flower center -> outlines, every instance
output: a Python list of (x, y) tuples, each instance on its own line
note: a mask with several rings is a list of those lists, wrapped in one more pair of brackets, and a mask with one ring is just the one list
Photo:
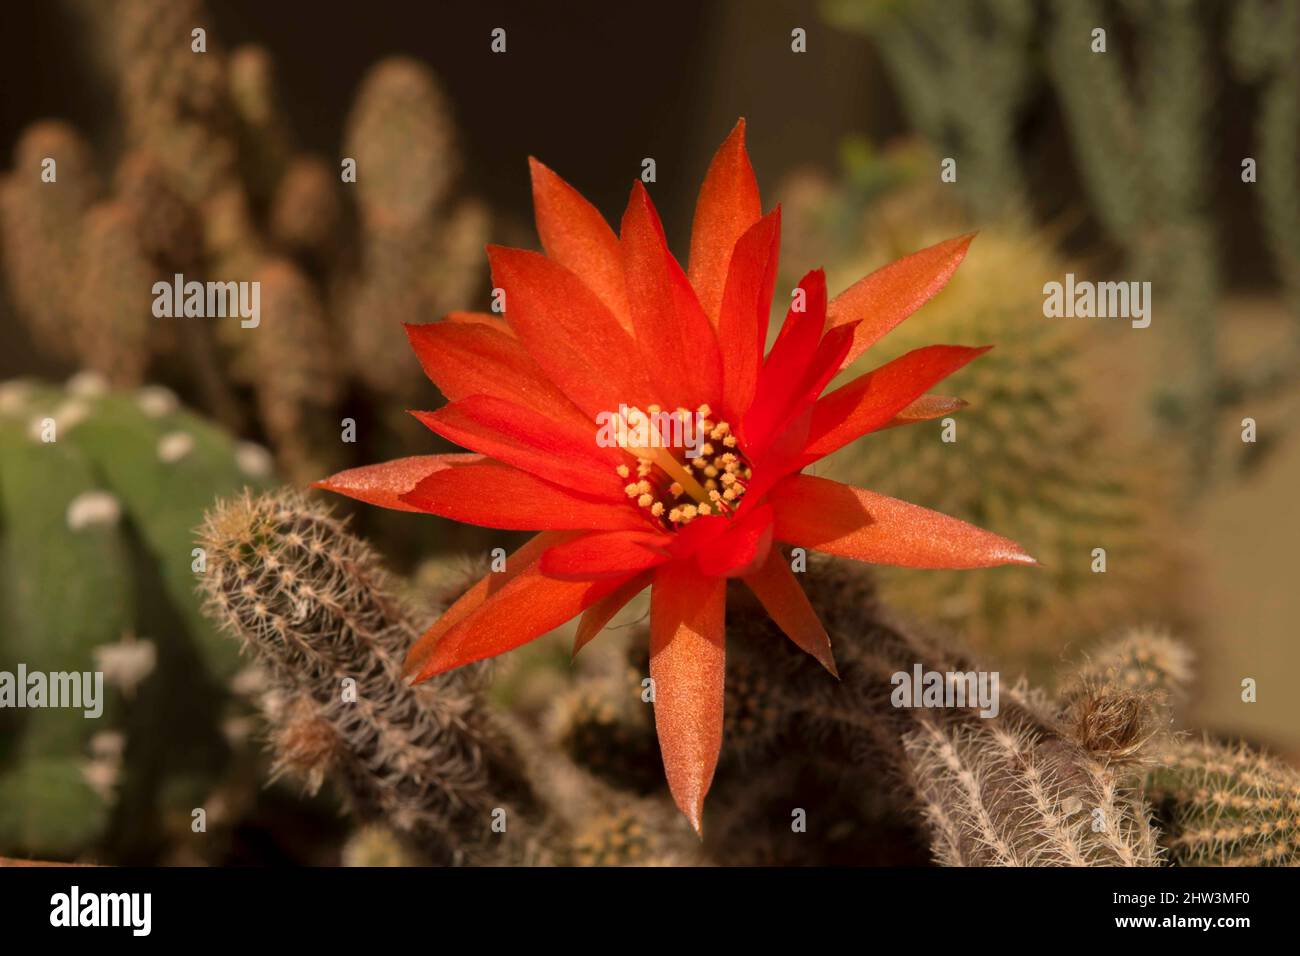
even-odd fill
[(617, 471), (621, 478), (631, 479), (624, 489), (630, 499), (671, 530), (686, 525), (697, 517), (730, 516), (738, 507), (753, 473), (727, 421), (713, 420), (710, 406), (702, 405), (693, 413), (683, 407), (666, 414), (657, 406), (650, 406), (645, 413), (637, 408), (630, 409), (625, 418), (631, 435), (650, 437), (643, 445), (636, 438), (622, 446), (637, 458), (635, 477), (628, 465), (619, 465)]

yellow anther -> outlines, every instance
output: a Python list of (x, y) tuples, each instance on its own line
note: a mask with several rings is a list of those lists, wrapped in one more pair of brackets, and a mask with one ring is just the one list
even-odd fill
[(706, 477), (711, 478), (716, 478), (719, 473), (718, 469), (712, 465), (707, 465), (703, 470)]
[(723, 438), (723, 443), (726, 447), (733, 448), (737, 446), (737, 441), (734, 435), (728, 435)]
[(709, 495), (710, 499), (716, 503), (721, 501), (723, 496), (720, 492), (715, 489), (714, 490), (710, 490)]
[(733, 501), (737, 496), (736, 490), (730, 487), (723, 491), (722, 496), (725, 501)]
[(679, 482), (673, 481), (669, 488), (670, 494), (674, 497), (680, 497), (684, 491), (683, 487)]
[(619, 476), (625, 479), (630, 476), (630, 470), (626, 464), (620, 464), (616, 469)]
[(673, 523), (679, 523), (681, 520), (681, 508), (673, 508), (669, 513), (669, 521)]
[(646, 493), (639, 496), (638, 501), (639, 507), (646, 508), (650, 508), (655, 502), (653, 495)]
[(653, 488), (652, 484), (647, 479), (643, 479), (636, 483), (636, 487), (641, 494), (648, 494), (652, 492)]
[(637, 483), (632, 483), (625, 486), (625, 493), (630, 497), (637, 497), (640, 493)]
[(710, 443), (704, 443), (700, 449), (700, 454), (704, 456), (713, 456), (715, 452), (714, 446)]
[(655, 404), (651, 404), (646, 408), (650, 415), (654, 415), (658, 414), (662, 411), (661, 406)]
[(651, 514), (655, 517), (659, 517), (663, 515), (665, 508), (664, 503), (656, 501), (651, 505), (650, 510)]
[(702, 457), (697, 457), (691, 460), (692, 466), (697, 469), (704, 469), (707, 465), (707, 461)]
[(698, 406), (697, 411), (700, 416), (706, 418), (711, 414), (712, 410), (710, 406), (706, 403)]
[(737, 480), (736, 475), (729, 470), (728, 472), (721, 475), (720, 480), (724, 487), (731, 487)]
[(712, 509), (710, 505), (706, 503), (703, 503), (698, 506), (698, 511), (701, 516), (708, 516), (712, 513)]
[(694, 518), (698, 513), (697, 506), (688, 504), (681, 509), (683, 518), (688, 521)]

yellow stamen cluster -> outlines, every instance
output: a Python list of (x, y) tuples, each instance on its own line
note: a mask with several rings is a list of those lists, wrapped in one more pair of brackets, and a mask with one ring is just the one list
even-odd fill
[[(752, 471), (739, 451), (728, 422), (710, 420), (711, 412), (709, 405), (701, 405), (694, 414), (681, 407), (672, 413), (684, 423), (693, 417), (702, 437), (708, 439), (699, 444), (696, 457), (679, 459), (670, 448), (628, 448), (637, 458), (636, 481), (628, 465), (618, 465), (617, 472), (621, 478), (629, 480), (624, 492), (639, 506), (671, 527), (684, 526), (696, 518), (717, 515), (725, 516), (734, 512), (752, 476)], [(648, 412), (652, 415), (661, 412), (657, 406), (651, 406)]]

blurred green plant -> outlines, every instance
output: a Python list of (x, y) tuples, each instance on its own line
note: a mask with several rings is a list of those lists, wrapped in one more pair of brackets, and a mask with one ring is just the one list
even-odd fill
[(1033, 88), (1034, 62), (1033, 28), (1037, 14), (1032, 3), (1018, 0), (823, 0), (822, 10), (830, 23), (870, 35), (886, 64), (913, 124), (944, 157), (961, 157), (957, 188), (981, 219), (1024, 210), (1024, 187), (1015, 135), (1020, 110)]
[[(1182, 430), (1184, 453), (1197, 480), (1187, 490), (1202, 490), (1225, 466), (1215, 450), (1232, 446), (1207, 439), (1219, 429), (1222, 407), (1270, 394), (1296, 380), (1300, 351), (1300, 189), (1295, 176), (1300, 100), (1300, 15), (1294, 3), (1252, 0), (1228, 6), (1180, 0), (1124, 0), (1116, 5), (1095, 0), (914, 0), (824, 0), (822, 10), (831, 23), (869, 35), (893, 80), (913, 126), (942, 154), (957, 157), (963, 173), (952, 187), (980, 224), (1024, 216), (1028, 208), (1017, 123), (1027, 100), (1054, 88), (1092, 213), (1109, 241), (1123, 254), (1129, 274), (1151, 283), (1173, 333), (1162, 337), (1169, 361), (1187, 372), (1152, 388), (1151, 411)], [(1210, 205), (1220, 181), (1255, 192), (1279, 281), (1298, 318), (1293, 346), (1240, 367), (1226, 365), (1219, 345), (1225, 242)], [(1230, 172), (1216, 173), (1214, 130), (1219, 46), (1225, 46), (1240, 79), (1259, 88), (1255, 127), (1258, 183), (1244, 183), (1236, 155)]]
[(239, 668), (238, 656), (201, 613), (193, 588), (205, 558), (193, 550), (192, 532), (213, 497), (246, 485), (265, 487), (273, 480), (271, 456), (260, 447), (239, 443), (156, 387), (130, 392), (108, 391), (101, 379), (84, 372), (65, 388), (19, 379), (0, 386), (0, 668), (12, 673), (19, 663), (37, 672), (103, 672), (106, 684), (103, 716), (90, 721), (80, 709), (3, 710), (0, 759), (0, 848), (60, 856), (72, 855), (97, 844), (126, 799), (133, 813), (154, 798), (169, 776), (217, 769), (202, 763), (211, 750), (178, 758), (172, 749), (215, 733), (214, 727), (189, 727), (183, 722), (219, 705), (221, 690)]

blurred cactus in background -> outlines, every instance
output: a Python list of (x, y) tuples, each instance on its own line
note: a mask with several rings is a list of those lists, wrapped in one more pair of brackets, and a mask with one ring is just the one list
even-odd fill
[(1167, 839), (1172, 863), (1194, 866), (1226, 866), (1297, 865), (1300, 861), (1300, 773), (1280, 760), (1248, 749), (1207, 740), (1196, 739), (1181, 741), (1171, 748), (1161, 767), (1153, 773), (1150, 791), (1169, 834)]
[[(1256, 195), (1257, 205), (1277, 273), (1291, 310), (1296, 316), (1294, 348), (1300, 351), (1300, 182), (1294, 174), (1295, 159), (1300, 153), (1300, 5), (1262, 0), (1243, 0), (1234, 5), (1229, 37), (1233, 65), (1240, 78), (1255, 87), (1259, 101), (1252, 144), (1260, 170)], [(1292, 350), (1266, 366), (1265, 385), (1293, 378), (1298, 355)]]
[[(1215, 461), (1217, 444), (1202, 437), (1218, 427), (1221, 408), (1294, 384), (1300, 363), (1300, 320), (1286, 350), (1230, 364), (1219, 346), (1226, 250), (1212, 204), (1218, 177), (1255, 194), (1280, 281), (1294, 309), (1299, 299), (1294, 278), (1300, 258), (1300, 190), (1294, 172), (1300, 104), (1300, 14), (1294, 4), (1254, 0), (1228, 6), (1167, 0), (1102, 3), (1097, 0), (966, 0), (901, 3), (876, 0), (823, 0), (822, 11), (829, 23), (871, 37), (914, 127), (940, 155), (956, 158), (961, 172), (949, 187), (981, 228), (1036, 212), (1026, 200), (1025, 142), (1018, 123), (1024, 103), (1055, 93), (1093, 218), (1123, 259), (1127, 277), (1149, 282), (1163, 314), (1165, 364), (1186, 369), (1177, 381), (1159, 381), (1148, 396), (1159, 419), (1181, 428), (1183, 453), (1196, 480), (1184, 490), (1193, 494), (1224, 469)], [(1215, 173), (1216, 57), (1222, 44), (1241, 79), (1259, 87), (1253, 158), (1258, 161), (1258, 181), (1242, 179), (1244, 157), (1233, 155), (1231, 174)]]
[[(220, 762), (204, 767), (202, 710), (219, 707), (219, 689), (237, 669), (237, 656), (201, 613), (193, 589), (196, 559), (191, 531), (213, 497), (246, 485), (263, 486), (272, 478), (270, 456), (258, 447), (240, 443), (179, 404), (171, 393), (156, 387), (130, 392), (108, 391), (102, 378), (84, 372), (65, 389), (17, 379), (0, 385), (0, 563), (0, 661), (8, 671), (19, 661), (34, 671), (103, 672), (107, 684), (104, 716), (88, 721), (78, 709), (4, 710), (4, 751), (0, 757), (0, 846), (56, 855), (73, 854), (104, 839), (114, 812), (141, 812), (169, 774), (218, 773)], [(186, 759), (169, 758), (165, 771), (151, 757), (187, 742), (197, 749)], [(32, 799), (45, 786), (58, 800)]]
[(1033, 89), (1033, 29), (1036, 13), (1032, 3), (1021, 0), (824, 0), (821, 6), (829, 23), (869, 35), (887, 66), (914, 127), (945, 157), (961, 157), (957, 189), (981, 220), (1024, 211), (1026, 200), (1015, 134), (1021, 107)]
[[(108, 193), (103, 193), (92, 150), (71, 127), (55, 120), (34, 124), (20, 140), (0, 191), (5, 285), (36, 346), (53, 359), (105, 373), (115, 385), (132, 388), (152, 379), (165, 382), (226, 426), (270, 444), (286, 476), (303, 482), (346, 463), (349, 450), (394, 442), (393, 431), (408, 426), (398, 415), (350, 415), (357, 386), (395, 405), (410, 396), (423, 378), (400, 330), (403, 322), (431, 322), (453, 308), (472, 307), (485, 273), (481, 252), (489, 223), (482, 203), (452, 199), (460, 163), (450, 108), (430, 70), (410, 59), (391, 58), (376, 65), (363, 80), (351, 112), (340, 157), (333, 162), (299, 151), (276, 90), (274, 65), (266, 51), (252, 46), (223, 51), (201, 0), (117, 0), (77, 6), (106, 48), (100, 60), (117, 93), (122, 144)], [(150, 288), (178, 272), (198, 281), (263, 281), (260, 325), (244, 329), (235, 317), (206, 322), (154, 318)], [(370, 430), (352, 445), (337, 440), (344, 417), (365, 418)], [(57, 161), (57, 181), (42, 183), (42, 160)], [(205, 29), (205, 52), (192, 51), (191, 30)], [(343, 182), (343, 160), (355, 161), (355, 181)], [(332, 444), (343, 463), (320, 456)]]
[[(944, 391), (970, 406), (941, 420), (876, 433), (827, 459), (821, 474), (916, 502), (981, 525), (1009, 529), (1044, 565), (994, 574), (880, 568), (881, 589), (888, 603), (921, 619), (956, 628), (980, 649), (1013, 654), (1019, 666), (1046, 667), (1069, 641), (1091, 638), (1133, 621), (1154, 620), (1182, 624), (1189, 594), (1176, 535), (1177, 471), (1156, 446), (1142, 447), (1116, 397), (1099, 395), (1089, 372), (1098, 362), (1086, 324), (1043, 320), (1041, 287), (1072, 269), (1053, 249), (1050, 238), (1009, 222), (981, 230), (960, 270), (926, 309), (923, 322), (895, 330), (852, 370), (856, 375), (929, 342), (996, 347), (945, 382)], [(856, 235), (827, 267), (832, 288), (969, 225), (937, 186), (921, 181), (898, 187), (859, 212)], [(796, 205), (786, 214), (792, 221), (816, 215), (817, 207)], [(834, 208), (839, 194), (832, 185), (822, 204)], [(1104, 573), (1097, 573), (1097, 548), (1105, 549)], [(887, 153), (880, 163), (900, 162)]]

